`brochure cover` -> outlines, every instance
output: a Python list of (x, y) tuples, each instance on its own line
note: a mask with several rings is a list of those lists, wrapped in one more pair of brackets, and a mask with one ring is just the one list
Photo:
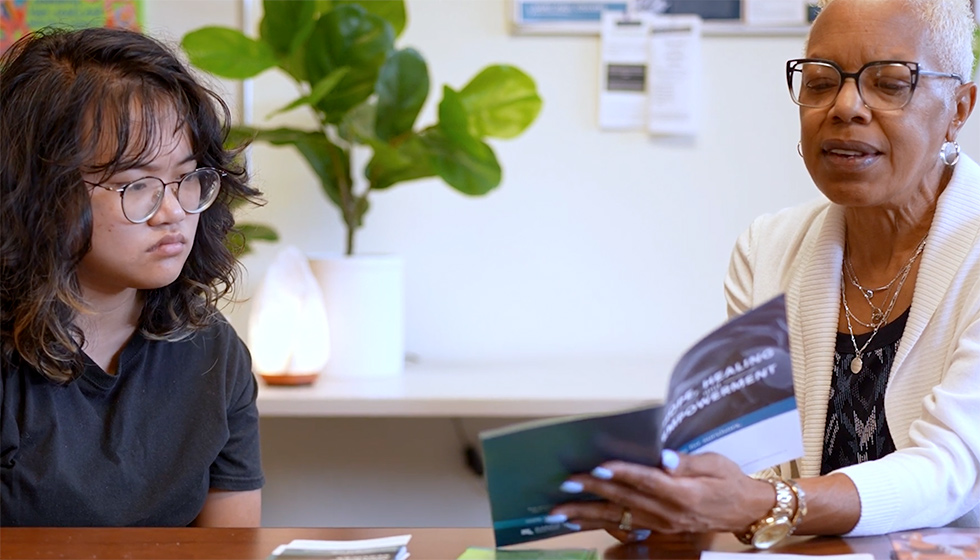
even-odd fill
[(936, 529), (923, 529), (893, 533), (888, 535), (893, 548), (892, 557), (896, 560), (952, 560), (964, 558), (980, 559), (980, 532), (975, 528), (940, 528)]
[(722, 325), (688, 350), (678, 362), (671, 375), (665, 403), (606, 414), (543, 419), (480, 433), (492, 517), (497, 547), (526, 542), (570, 533), (562, 524), (547, 524), (544, 519), (557, 504), (573, 500), (599, 500), (597, 496), (563, 494), (558, 487), (571, 474), (588, 472), (606, 460), (622, 460), (657, 467), (663, 447), (689, 453), (716, 452), (731, 458), (748, 474), (802, 456), (802, 435), (793, 386), (784, 297), (780, 296)]

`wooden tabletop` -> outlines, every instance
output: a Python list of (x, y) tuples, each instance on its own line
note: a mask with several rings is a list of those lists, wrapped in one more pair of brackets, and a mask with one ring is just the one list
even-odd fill
[[(412, 560), (449, 560), (457, 558), (468, 546), (493, 547), (493, 534), (489, 528), (424, 528), (346, 529), (304, 528), (218, 529), (186, 528), (0, 528), (0, 560), (55, 559), (116, 559), (149, 560), (194, 559), (223, 560), (265, 560), (277, 546), (296, 539), (351, 540), (408, 534), (413, 535), (408, 547)], [(604, 559), (658, 558), (697, 559), (702, 550), (749, 551), (730, 535), (701, 535), (655, 536), (644, 543), (621, 545), (604, 532), (595, 531), (553, 538), (516, 547), (529, 549), (592, 548), (600, 550)], [(866, 552), (877, 558), (889, 558), (889, 542), (886, 536), (853, 539), (793, 537), (785, 544), (773, 550), (777, 552), (821, 555)]]

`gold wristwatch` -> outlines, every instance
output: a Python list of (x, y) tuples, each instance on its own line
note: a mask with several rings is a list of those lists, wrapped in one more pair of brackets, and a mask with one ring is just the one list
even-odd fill
[(794, 492), (786, 482), (779, 478), (771, 477), (765, 480), (774, 487), (776, 494), (776, 502), (774, 506), (766, 516), (749, 526), (745, 533), (735, 534), (741, 542), (759, 549), (768, 549), (791, 534), (795, 527), (794, 522), (799, 520), (794, 507)]

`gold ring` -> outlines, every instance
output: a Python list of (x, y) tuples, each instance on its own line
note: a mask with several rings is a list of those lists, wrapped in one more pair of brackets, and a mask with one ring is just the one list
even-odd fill
[(618, 527), (620, 530), (628, 532), (632, 531), (632, 514), (628, 507), (624, 507), (620, 520)]

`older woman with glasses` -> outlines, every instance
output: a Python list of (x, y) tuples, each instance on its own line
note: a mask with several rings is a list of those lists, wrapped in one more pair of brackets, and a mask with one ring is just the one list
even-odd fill
[(738, 315), (780, 293), (786, 294), (797, 397), (802, 415), (805, 457), (757, 477), (744, 476), (733, 462), (714, 454), (686, 455), (665, 451), (660, 469), (612, 461), (564, 486), (602, 496), (606, 502), (573, 502), (554, 509), (551, 519), (579, 529), (605, 528), (623, 540), (640, 540), (651, 532), (732, 531), (746, 544), (767, 549), (790, 533), (865, 535), (948, 525), (980, 527), (980, 219), (980, 165), (960, 153), (956, 137), (976, 105), (977, 87), (970, 79), (973, 62), (971, 39), (976, 25), (969, 0), (824, 0), (808, 37), (805, 58), (788, 61), (786, 70), (791, 99), (800, 106), (801, 136), (798, 150), (824, 200), (759, 218), (737, 242), (725, 287), (730, 315)]
[(216, 309), (236, 278), (237, 262), (223, 243), (233, 224), (230, 204), (258, 196), (232, 152), (225, 150), (229, 109), (215, 94), (203, 87), (170, 50), (144, 35), (123, 30), (87, 29), (77, 31), (45, 30), (23, 37), (0, 58), (0, 204), (2, 211), (2, 251), (0, 257), (0, 526), (258, 526), (263, 478), (260, 462), (256, 385), (247, 348)]

